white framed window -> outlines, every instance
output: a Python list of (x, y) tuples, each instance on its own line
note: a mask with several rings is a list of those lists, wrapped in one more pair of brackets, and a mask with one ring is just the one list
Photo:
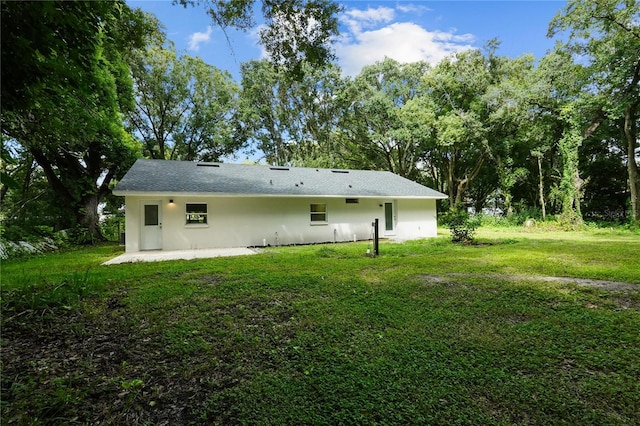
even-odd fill
[(326, 204), (322, 204), (316, 203), (318, 204), (310, 204), (310, 220), (312, 224), (320, 224), (327, 223), (327, 211)]
[(208, 211), (206, 203), (186, 203), (186, 224), (207, 224), (207, 211)]

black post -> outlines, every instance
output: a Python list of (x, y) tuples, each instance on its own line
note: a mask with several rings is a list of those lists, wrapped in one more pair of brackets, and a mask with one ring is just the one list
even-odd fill
[(378, 256), (379, 254), (379, 220), (380, 219), (376, 218), (374, 224), (374, 256)]

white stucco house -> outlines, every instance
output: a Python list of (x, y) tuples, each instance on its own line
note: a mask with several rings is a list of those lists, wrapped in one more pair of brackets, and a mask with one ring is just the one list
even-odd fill
[(156, 160), (140, 160), (136, 162), (114, 189), (114, 194), (125, 197), (126, 253), (148, 250), (170, 250), (298, 244), (365, 240), (371, 238), (372, 222), (378, 217), (381, 237), (405, 240), (436, 236), (436, 200), (446, 198), (444, 194), (389, 172), (357, 170), (344, 170)]

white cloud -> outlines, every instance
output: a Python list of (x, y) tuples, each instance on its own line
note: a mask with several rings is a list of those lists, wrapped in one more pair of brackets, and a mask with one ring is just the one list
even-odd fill
[(358, 74), (364, 66), (380, 61), (387, 57), (391, 58), (403, 63), (425, 61), (433, 65), (439, 62), (444, 58), (454, 53), (472, 48), (475, 37), (471, 34), (457, 34), (455, 29), (448, 31), (430, 31), (413, 22), (393, 22), (395, 14), (393, 9), (381, 7), (377, 9), (358, 10), (356, 9), (346, 12), (342, 20), (347, 26), (348, 31), (344, 32), (335, 44), (336, 54), (344, 74), (353, 76)]
[(432, 11), (432, 9), (426, 6), (422, 5), (418, 5), (410, 4), (406, 5), (398, 4), (397, 6), (397, 10), (403, 13), (415, 13), (420, 14), (424, 12)]
[(201, 44), (206, 43), (210, 40), (212, 32), (212, 28), (213, 27), (209, 26), (206, 32), (196, 32), (190, 35), (189, 37), (188, 50), (198, 51)]
[(370, 28), (375, 26), (380, 23), (387, 23), (392, 21), (395, 16), (395, 12), (393, 9), (386, 7), (379, 7), (374, 9), (370, 8), (366, 10), (352, 9), (344, 13), (342, 20), (353, 34), (361, 32), (363, 28)]

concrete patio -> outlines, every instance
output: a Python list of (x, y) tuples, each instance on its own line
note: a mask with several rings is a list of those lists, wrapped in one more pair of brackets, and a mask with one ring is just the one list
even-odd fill
[(103, 265), (110, 265), (126, 263), (149, 262), (153, 262), (169, 260), (185, 260), (220, 257), (239, 256), (256, 254), (257, 251), (247, 248), (219, 248), (215, 249), (201, 249), (187, 250), (165, 251), (158, 250), (156, 251), (144, 251), (132, 253), (125, 253), (103, 263)]

